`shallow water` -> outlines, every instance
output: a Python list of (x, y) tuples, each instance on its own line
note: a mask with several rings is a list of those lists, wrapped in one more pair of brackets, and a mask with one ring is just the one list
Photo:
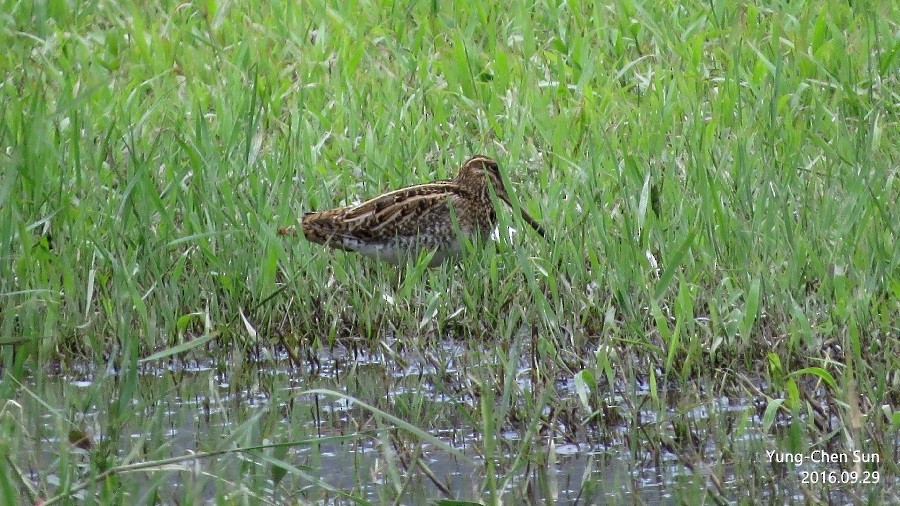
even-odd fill
[[(24, 399), (25, 409), (42, 413), (37, 417), (26, 417), (39, 444), (25, 443), (34, 452), (27, 476), (36, 483), (54, 483), (43, 471), (57, 467), (68, 418), (92, 440), (92, 450), (71, 449), (84, 463), (103, 443), (116, 461), (148, 460), (233, 447), (367, 433), (344, 440), (295, 446), (278, 458), (303, 470), (304, 476), (290, 475), (282, 491), (270, 490), (267, 495), (277, 503), (290, 497), (316, 501), (345, 500), (328, 488), (346, 491), (378, 503), (391, 496), (392, 472), (409, 479), (403, 502), (417, 502), (446, 496), (478, 500), (485, 494), (481, 433), (465, 415), (477, 403), (466, 386), (472, 365), (465, 350), (454, 342), (441, 343), (430, 360), (410, 355), (404, 365), (381, 354), (361, 353), (342, 348), (320, 351), (317, 364), (291, 368), (286, 356), (246, 359), (169, 361), (165, 367), (145, 366), (139, 374), (140, 391), (118, 434), (110, 434), (110, 399), (117, 398), (118, 371), (82, 363), (69, 364), (65, 371), (24, 382), (42, 401)], [(761, 420), (752, 400), (718, 397), (691, 404), (680, 419), (673, 414), (681, 408), (651, 409), (646, 385), (620, 389), (606, 401), (631, 416), (575, 427), (583, 416), (553, 418), (555, 426), (542, 428), (531, 440), (531, 454), (519, 466), (512, 466), (525, 436), (524, 426), (502, 425), (496, 442), (498, 469), (513, 470), (508, 476), (498, 472), (497, 483), (511, 500), (541, 501), (548, 499), (560, 504), (638, 502), (657, 504), (681, 501), (677, 492), (691, 485), (712, 490), (707, 471), (714, 470), (725, 498), (747, 497), (742, 487), (754, 477), (736, 475), (732, 462), (742, 455), (723, 457), (722, 424), (740, 420), (759, 426)], [(411, 437), (397, 438), (387, 422), (378, 422), (369, 412), (343, 399), (303, 393), (312, 388), (329, 388), (357, 397), (402, 418), (412, 404), (430, 413), (431, 433), (472, 460), (462, 459), (428, 443), (416, 444)], [(161, 497), (165, 502), (176, 501), (205, 473), (239, 483), (247, 465), (261, 469), (269, 465), (245, 454), (229, 455), (181, 463), (185, 470), (171, 473)], [(761, 496), (802, 501), (804, 497), (793, 478), (799, 468), (778, 474), (760, 453), (772, 443), (753, 427), (731, 440), (735, 448), (755, 452), (756, 469), (769, 474), (754, 485)], [(695, 443), (696, 474), (677, 455), (640, 434), (668, 429), (667, 417), (688, 421)], [(559, 399), (578, 399), (573, 381), (561, 377), (553, 384)], [(257, 415), (266, 429), (264, 442), (252, 436), (260, 429), (254, 426), (244, 438), (242, 425)], [(419, 450), (432, 478), (415, 467), (405, 470), (404, 461)], [(516, 375), (522, 393), (530, 390), (526, 360)], [(204, 500), (217, 499), (217, 480), (209, 480), (202, 486)], [(850, 498), (838, 487), (829, 497), (839, 502)], [(159, 485), (148, 477), (143, 482), (147, 488)]]

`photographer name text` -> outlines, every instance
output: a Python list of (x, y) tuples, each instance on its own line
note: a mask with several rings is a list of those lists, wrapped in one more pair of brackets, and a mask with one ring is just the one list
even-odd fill
[(785, 463), (793, 463), (799, 465), (806, 463), (820, 464), (837, 463), (880, 463), (880, 454), (872, 452), (865, 452), (857, 450), (848, 453), (840, 452), (829, 452), (822, 450), (814, 450), (808, 453), (799, 453), (781, 452), (773, 450), (767, 450), (766, 455), (768, 462)]

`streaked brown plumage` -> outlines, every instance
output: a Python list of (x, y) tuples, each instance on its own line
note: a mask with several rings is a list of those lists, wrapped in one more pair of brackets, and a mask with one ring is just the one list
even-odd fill
[[(474, 156), (466, 160), (455, 179), (410, 186), (389, 192), (359, 204), (320, 212), (306, 213), (300, 222), (305, 237), (312, 242), (347, 251), (352, 251), (396, 264), (416, 255), (423, 249), (435, 250), (429, 266), (436, 266), (459, 252), (461, 245), (457, 233), (470, 237), (487, 238), (498, 222), (488, 188), (493, 187), (496, 196), (511, 207), (496, 161), (484, 156)], [(544, 238), (546, 234), (540, 224), (522, 209), (522, 217)]]

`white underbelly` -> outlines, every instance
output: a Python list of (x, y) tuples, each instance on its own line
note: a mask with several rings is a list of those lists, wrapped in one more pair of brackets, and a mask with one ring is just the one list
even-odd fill
[(392, 264), (397, 265), (416, 259), (424, 251), (435, 251), (429, 263), (429, 267), (434, 267), (448, 260), (449, 258), (458, 256), (460, 249), (458, 242), (455, 242), (451, 245), (446, 245), (435, 247), (429, 247), (426, 245), (403, 245), (399, 246), (382, 244), (358, 244), (350, 246), (353, 250), (365, 256), (385, 261)]

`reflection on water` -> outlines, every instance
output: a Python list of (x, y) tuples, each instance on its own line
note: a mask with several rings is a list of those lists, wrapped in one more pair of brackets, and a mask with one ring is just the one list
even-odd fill
[[(448, 490), (453, 497), (481, 500), (485, 482), (480, 426), (472, 384), (478, 357), (451, 342), (442, 344), (432, 356), (393, 358), (340, 348), (320, 352), (317, 363), (291, 368), (285, 355), (260, 361), (245, 359), (171, 361), (164, 367), (144, 366), (139, 374), (140, 391), (122, 427), (109, 428), (118, 372), (76, 363), (60, 374), (25, 382), (55, 413), (32, 401), (29, 408), (43, 414), (33, 419), (31, 449), (35, 451), (29, 477), (36, 482), (49, 479), (40, 470), (53, 469), (59, 460), (61, 426), (70, 422), (90, 439), (93, 449), (104, 443), (117, 460), (147, 460), (270, 442), (309, 441), (328, 436), (349, 436), (366, 431), (366, 436), (293, 447), (280, 459), (303, 470), (305, 478), (291, 487), (289, 497), (325, 500), (339, 496), (327, 487), (352, 492), (377, 502), (391, 472), (410, 477), (405, 495), (413, 501), (440, 498)], [(582, 412), (561, 416), (564, 407), (579, 406), (574, 383), (562, 377), (553, 386), (560, 405), (546, 406), (541, 413), (553, 423), (530, 433), (528, 423), (501, 425), (496, 446), (498, 469), (512, 470), (511, 476), (498, 475), (498, 486), (506, 486), (506, 496), (535, 502), (548, 498), (559, 503), (645, 502), (653, 505), (678, 500), (672, 490), (699, 479), (683, 460), (650, 435), (672, 427), (672, 441), (682, 435), (673, 420), (688, 420), (695, 447), (695, 466), (702, 480), (713, 465), (723, 491), (741, 497), (731, 458), (722, 458), (721, 441), (701, 431), (712, 415), (732, 414), (735, 419), (759, 423), (755, 408), (724, 397), (683, 410), (683, 418), (645, 407), (649, 389), (641, 386), (609, 396), (610, 413), (626, 412), (591, 422)], [(346, 393), (426, 429), (473, 460), (467, 461), (426, 443), (420, 444), (394, 430), (375, 430), (389, 426), (345, 399), (302, 393), (313, 388), (327, 388)], [(172, 500), (198, 471), (233, 480), (243, 474), (246, 455), (182, 463), (196, 472), (174, 472), (167, 478)], [(526, 360), (516, 375), (520, 393), (532, 392)], [(748, 444), (764, 444), (752, 429), (740, 436)], [(215, 499), (216, 481), (211, 479), (204, 487), (207, 499)], [(428, 473), (411, 463), (412, 454), (419, 455)], [(516, 462), (523, 447), (533, 454)]]

